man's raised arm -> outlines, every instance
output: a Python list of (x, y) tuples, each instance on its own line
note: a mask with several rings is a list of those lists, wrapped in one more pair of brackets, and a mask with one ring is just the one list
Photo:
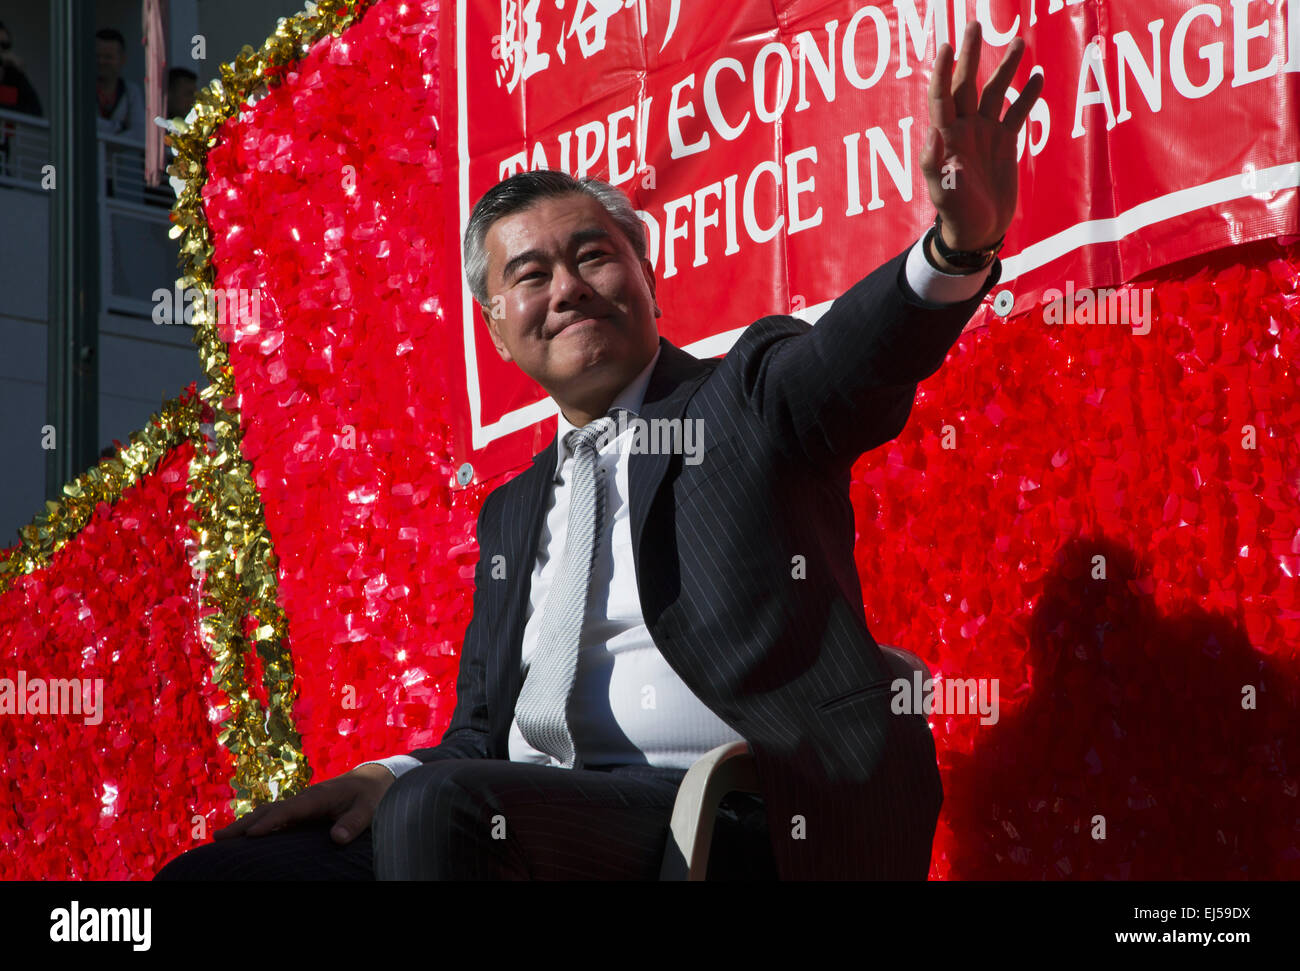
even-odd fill
[[(763, 318), (747, 330), (735, 351), (743, 395), (780, 441), (795, 442), (808, 460), (837, 469), (848, 467), (862, 453), (896, 436), (906, 423), (918, 382), (935, 373), (983, 298), (1000, 278), (1001, 266), (995, 254), (1015, 213), (1017, 190), (1016, 147), (1019, 131), (1042, 90), (1042, 75), (1034, 75), (1003, 118), (1002, 103), (1025, 46), (1017, 38), (980, 93), (976, 91), (980, 43), (980, 24), (972, 22), (964, 37), (961, 61), (954, 66), (951, 46), (940, 46), (928, 90), (931, 128), (921, 160), (943, 247), (924, 239), (886, 262), (837, 298), (814, 327), (785, 316)], [(947, 259), (943, 249), (960, 261), (962, 253), (987, 252), (988, 265), (972, 271)]]

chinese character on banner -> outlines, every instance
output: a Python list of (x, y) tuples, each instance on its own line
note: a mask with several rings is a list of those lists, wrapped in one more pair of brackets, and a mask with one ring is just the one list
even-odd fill
[[(584, 58), (603, 50), (606, 43), (606, 31), (609, 20), (621, 9), (636, 8), (640, 35), (643, 39), (648, 31), (649, 24), (646, 7), (647, 0), (579, 0), (567, 36), (577, 36)], [(664, 48), (673, 35), (680, 11), (680, 0), (670, 0), (668, 23), (660, 50)], [(562, 45), (559, 52), (563, 61)]]
[[(495, 72), (497, 87), (505, 86), (508, 92), (513, 93), (518, 83), (550, 67), (550, 54), (539, 51), (543, 29), (539, 16), (541, 0), (501, 0), (500, 32), (492, 37), (492, 58), (500, 62)], [(565, 39), (575, 36), (584, 59), (603, 51), (607, 45), (609, 21), (621, 11), (635, 8), (640, 35), (643, 39), (650, 29), (645, 0), (578, 0), (566, 33), (561, 26), (555, 51), (562, 63), (566, 62)], [(680, 11), (680, 0), (669, 0), (668, 21), (660, 50), (665, 47), (675, 31)]]
[[(567, 37), (576, 35), (584, 58), (605, 49), (607, 25), (611, 17), (623, 8), (623, 0), (579, 0)], [(644, 31), (645, 19), (642, 14), (641, 20), (643, 37)]]
[(501, 0), (501, 31), (494, 39), (492, 57), (502, 62), (495, 72), (498, 88), (506, 76), (511, 75), (505, 87), (512, 93), (519, 82), (547, 68), (550, 62), (549, 54), (537, 51), (541, 30), (537, 15), (541, 0), (526, 0), (523, 8), (521, 24), (519, 0)]

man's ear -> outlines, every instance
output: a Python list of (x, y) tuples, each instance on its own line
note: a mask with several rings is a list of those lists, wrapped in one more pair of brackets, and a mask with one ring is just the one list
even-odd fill
[(641, 263), (643, 273), (648, 283), (654, 304), (655, 318), (662, 316), (662, 312), (655, 299), (656, 295), (656, 280), (653, 267), (649, 260), (642, 260)]
[[(494, 346), (502, 360), (506, 362), (511, 362), (512, 358), (509, 351), (501, 337), (498, 324), (504, 315), (504, 299), (499, 295), (493, 298), (489, 304), (479, 304), (478, 307), (480, 315), (487, 327)], [(494, 308), (501, 308), (498, 314), (494, 314)]]

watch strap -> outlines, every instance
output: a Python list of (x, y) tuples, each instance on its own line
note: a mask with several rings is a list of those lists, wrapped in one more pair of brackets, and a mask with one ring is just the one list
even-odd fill
[[(965, 270), (972, 271), (983, 269), (991, 265), (1005, 242), (1005, 234), (992, 246), (976, 250), (954, 250), (945, 243), (940, 231), (941, 221), (940, 215), (936, 214), (935, 220), (926, 236), (932, 236), (938, 253), (947, 263)], [(927, 258), (929, 258), (928, 245), (925, 249)]]

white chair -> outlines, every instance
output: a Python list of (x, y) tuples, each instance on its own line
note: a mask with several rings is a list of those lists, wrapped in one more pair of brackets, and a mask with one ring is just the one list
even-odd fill
[[(741, 741), (718, 746), (696, 761), (684, 777), (675, 800), (660, 876), (661, 881), (681, 880), (702, 881), (706, 878), (715, 820), (720, 802), (730, 791), (761, 794), (754, 760), (747, 742)], [(893, 646), (880, 645), (894, 677), (910, 679), (913, 671), (919, 671), (924, 679), (930, 677), (928, 666), (915, 654)]]

